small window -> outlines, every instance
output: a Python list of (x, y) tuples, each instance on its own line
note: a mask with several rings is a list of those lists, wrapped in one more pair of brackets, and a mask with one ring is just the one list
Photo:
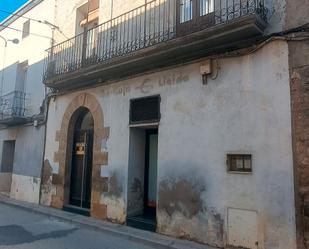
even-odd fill
[(29, 20), (25, 22), (24, 21), (22, 32), (22, 37), (23, 39), (27, 37), (28, 35), (29, 37), (30, 31), (30, 20)]
[(156, 95), (158, 96), (154, 96), (141, 98), (131, 100), (130, 105), (130, 124), (149, 123), (159, 122), (160, 118), (160, 96)]
[(228, 171), (231, 172), (244, 172), (251, 173), (252, 171), (252, 156), (249, 154), (228, 154), (227, 157), (227, 161)]

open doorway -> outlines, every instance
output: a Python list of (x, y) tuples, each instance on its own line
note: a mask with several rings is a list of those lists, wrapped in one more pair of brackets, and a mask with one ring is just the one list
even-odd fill
[(155, 231), (156, 225), (157, 190), (157, 167), (158, 145), (158, 131), (157, 127), (139, 127), (130, 129), (130, 145), (129, 170), (128, 207), (128, 212), (127, 225), (146, 230)]
[(161, 99), (159, 95), (155, 95), (130, 100), (130, 131), (129, 154), (128, 181), (128, 197), (127, 220), (127, 225), (146, 230), (155, 231), (156, 227), (157, 188), (157, 169), (158, 147), (158, 128), (161, 115), (160, 114), (160, 105)]
[(87, 108), (82, 108), (79, 112), (74, 128), (71, 165), (70, 182), (69, 193), (69, 204), (64, 206), (64, 210), (78, 213), (86, 215), (89, 215), (90, 205), (91, 200), (92, 170), (93, 146), (94, 123), (93, 116)]

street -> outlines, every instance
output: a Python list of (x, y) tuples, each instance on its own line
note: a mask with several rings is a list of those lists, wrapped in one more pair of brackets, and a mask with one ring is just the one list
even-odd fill
[(29, 211), (23, 209), (0, 203), (0, 249), (7, 249), (11, 248), (18, 249), (68, 249), (72, 248), (77, 249), (131, 249), (150, 249), (154, 247), (131, 241), (124, 238), (105, 233), (101, 231), (78, 225), (63, 221), (58, 220), (52, 217), (45, 215)]

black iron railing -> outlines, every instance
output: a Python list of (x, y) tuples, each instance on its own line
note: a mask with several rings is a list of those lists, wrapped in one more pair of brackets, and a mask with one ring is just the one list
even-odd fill
[[(182, 1), (176, 0), (154, 0), (148, 3), (112, 19), (92, 29), (86, 31), (47, 50), (47, 56), (45, 63), (44, 80), (62, 74), (74, 71), (86, 66), (95, 64), (139, 50), (159, 43), (173, 39), (181, 35), (178, 31), (177, 17), (179, 9), (177, 6)], [(234, 20), (241, 17), (249, 15), (256, 14), (266, 21), (266, 9), (264, 6), (264, 0), (185, 0), (188, 1), (203, 1), (204, 5), (199, 8), (207, 8), (206, 15), (211, 15), (214, 19), (210, 25), (217, 25)]]
[(24, 92), (18, 91), (13, 91), (0, 97), (0, 121), (13, 119), (16, 118), (23, 118), (25, 117), (26, 109), (26, 95)]

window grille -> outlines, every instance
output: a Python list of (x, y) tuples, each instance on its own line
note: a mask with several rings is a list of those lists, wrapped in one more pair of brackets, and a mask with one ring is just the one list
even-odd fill
[(159, 122), (160, 118), (160, 96), (150, 96), (152, 97), (147, 97), (135, 99), (131, 100), (130, 105), (130, 124), (145, 123)]

